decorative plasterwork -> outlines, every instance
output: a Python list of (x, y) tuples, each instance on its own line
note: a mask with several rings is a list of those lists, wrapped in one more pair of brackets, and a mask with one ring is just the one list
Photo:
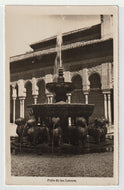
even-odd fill
[(94, 67), (88, 68), (88, 76), (89, 78), (92, 74), (97, 73), (100, 75), (101, 78), (102, 72), (102, 67), (103, 66), (99, 65)]
[(22, 98), (20, 97), (26, 97), (26, 90), (24, 82), (25, 81), (21, 79), (17, 81), (18, 89), (18, 97)]
[(34, 96), (38, 96), (39, 92), (39, 89), (37, 85), (37, 81), (36, 78), (32, 78), (32, 95)]
[[(102, 90), (108, 90), (112, 88), (113, 86), (113, 72), (112, 63), (103, 63), (103, 64), (93, 67), (89, 68), (85, 68), (81, 70), (72, 72), (68, 71), (65, 71), (64, 73), (65, 81), (68, 82), (72, 81), (72, 78), (77, 75), (81, 75), (79, 76), (83, 79), (82, 80), (83, 91), (87, 93), (90, 89), (90, 85), (89, 78), (92, 74), (97, 73), (100, 75), (102, 87)], [(26, 97), (26, 90), (25, 85), (26, 87), (27, 82), (31, 82), (32, 86), (32, 95), (38, 95), (39, 87), (38, 89), (37, 83), (42, 80), (44, 80), (45, 84), (49, 82), (53, 82), (53, 79), (54, 75), (50, 74), (46, 75), (45, 76), (45, 77), (36, 78), (34, 77), (31, 79), (25, 80), (21, 79), (17, 81), (11, 82), (10, 85), (15, 87), (15, 89), (17, 84), (18, 88), (18, 96), (21, 97), (21, 96)], [(46, 94), (48, 94), (50, 93), (46, 88)]]

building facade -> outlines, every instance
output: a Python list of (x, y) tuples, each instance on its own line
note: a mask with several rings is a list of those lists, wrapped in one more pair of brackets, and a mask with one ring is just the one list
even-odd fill
[[(109, 119), (110, 126), (114, 120), (113, 91), (114, 87), (113, 74), (113, 15), (104, 15), (100, 16), (101, 20), (99, 24), (86, 28), (81, 29), (62, 34), (62, 61), (64, 72), (65, 81), (68, 82), (72, 81), (75, 87), (75, 89), (71, 94), (67, 94), (67, 100), (70, 102), (77, 103), (94, 104), (95, 106), (94, 111), (91, 118), (102, 117)], [(10, 58), (10, 122), (14, 123), (16, 118), (21, 117), (28, 117), (30, 110), (27, 106), (30, 104), (42, 103), (46, 102), (50, 103), (54, 102), (54, 95), (49, 92), (45, 87), (48, 82), (56, 81), (58, 65), (57, 58), (57, 52), (56, 41), (57, 35), (52, 37), (41, 41), (37, 43), (31, 44), (32, 51), (21, 55), (15, 56)]]

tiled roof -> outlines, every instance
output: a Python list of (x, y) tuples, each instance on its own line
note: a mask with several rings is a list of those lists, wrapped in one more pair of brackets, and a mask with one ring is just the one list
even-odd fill
[[(51, 49), (44, 50), (33, 52), (31, 52), (15, 56), (14, 56), (10, 58), (10, 62), (13, 62), (25, 59), (27, 59), (43, 55), (51, 54), (52, 53), (56, 53), (57, 51), (57, 49), (55, 48), (49, 48)], [(62, 46), (62, 51), (68, 50), (71, 49), (80, 47), (84, 47), (90, 45), (99, 43), (112, 39), (111, 37), (107, 37), (103, 39), (98, 39), (87, 41), (85, 41), (77, 42), (65, 45)]]

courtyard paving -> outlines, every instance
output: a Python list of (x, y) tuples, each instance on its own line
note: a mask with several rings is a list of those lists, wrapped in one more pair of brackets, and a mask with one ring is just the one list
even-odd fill
[(113, 152), (106, 152), (102, 153), (93, 153), (78, 155), (63, 155), (59, 156), (54, 154), (48, 154), (50, 155), (45, 154), (41, 155), (34, 154), (30, 154), (22, 153), (24, 154), (11, 155), (11, 175), (14, 176), (31, 176), (60, 177), (112, 177), (113, 175)]

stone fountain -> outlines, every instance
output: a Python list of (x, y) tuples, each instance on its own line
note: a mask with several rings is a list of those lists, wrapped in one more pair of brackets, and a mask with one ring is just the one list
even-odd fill
[(36, 120), (37, 122), (39, 117), (40, 118), (41, 124), (46, 120), (48, 121), (48, 119), (52, 121), (52, 118), (55, 117), (59, 117), (60, 119), (60, 125), (62, 130), (63, 138), (64, 142), (67, 142), (68, 136), (68, 126), (69, 128), (68, 121), (70, 117), (73, 122), (73, 124), (75, 124), (76, 118), (79, 117), (84, 117), (88, 124), (88, 120), (92, 113), (93, 113), (94, 105), (89, 104), (75, 103), (68, 103), (67, 100), (67, 94), (72, 92), (74, 88), (72, 82), (65, 82), (64, 80), (63, 73), (63, 69), (61, 59), (61, 44), (59, 44), (60, 48), (59, 49), (59, 57), (60, 65), (58, 70), (58, 74), (57, 81), (55, 82), (47, 83), (46, 86), (47, 90), (53, 94), (54, 94), (55, 102), (56, 103), (49, 103), (51, 104), (46, 103), (42, 103), (30, 105), (29, 108), (30, 106), (33, 110), (33, 112)]

